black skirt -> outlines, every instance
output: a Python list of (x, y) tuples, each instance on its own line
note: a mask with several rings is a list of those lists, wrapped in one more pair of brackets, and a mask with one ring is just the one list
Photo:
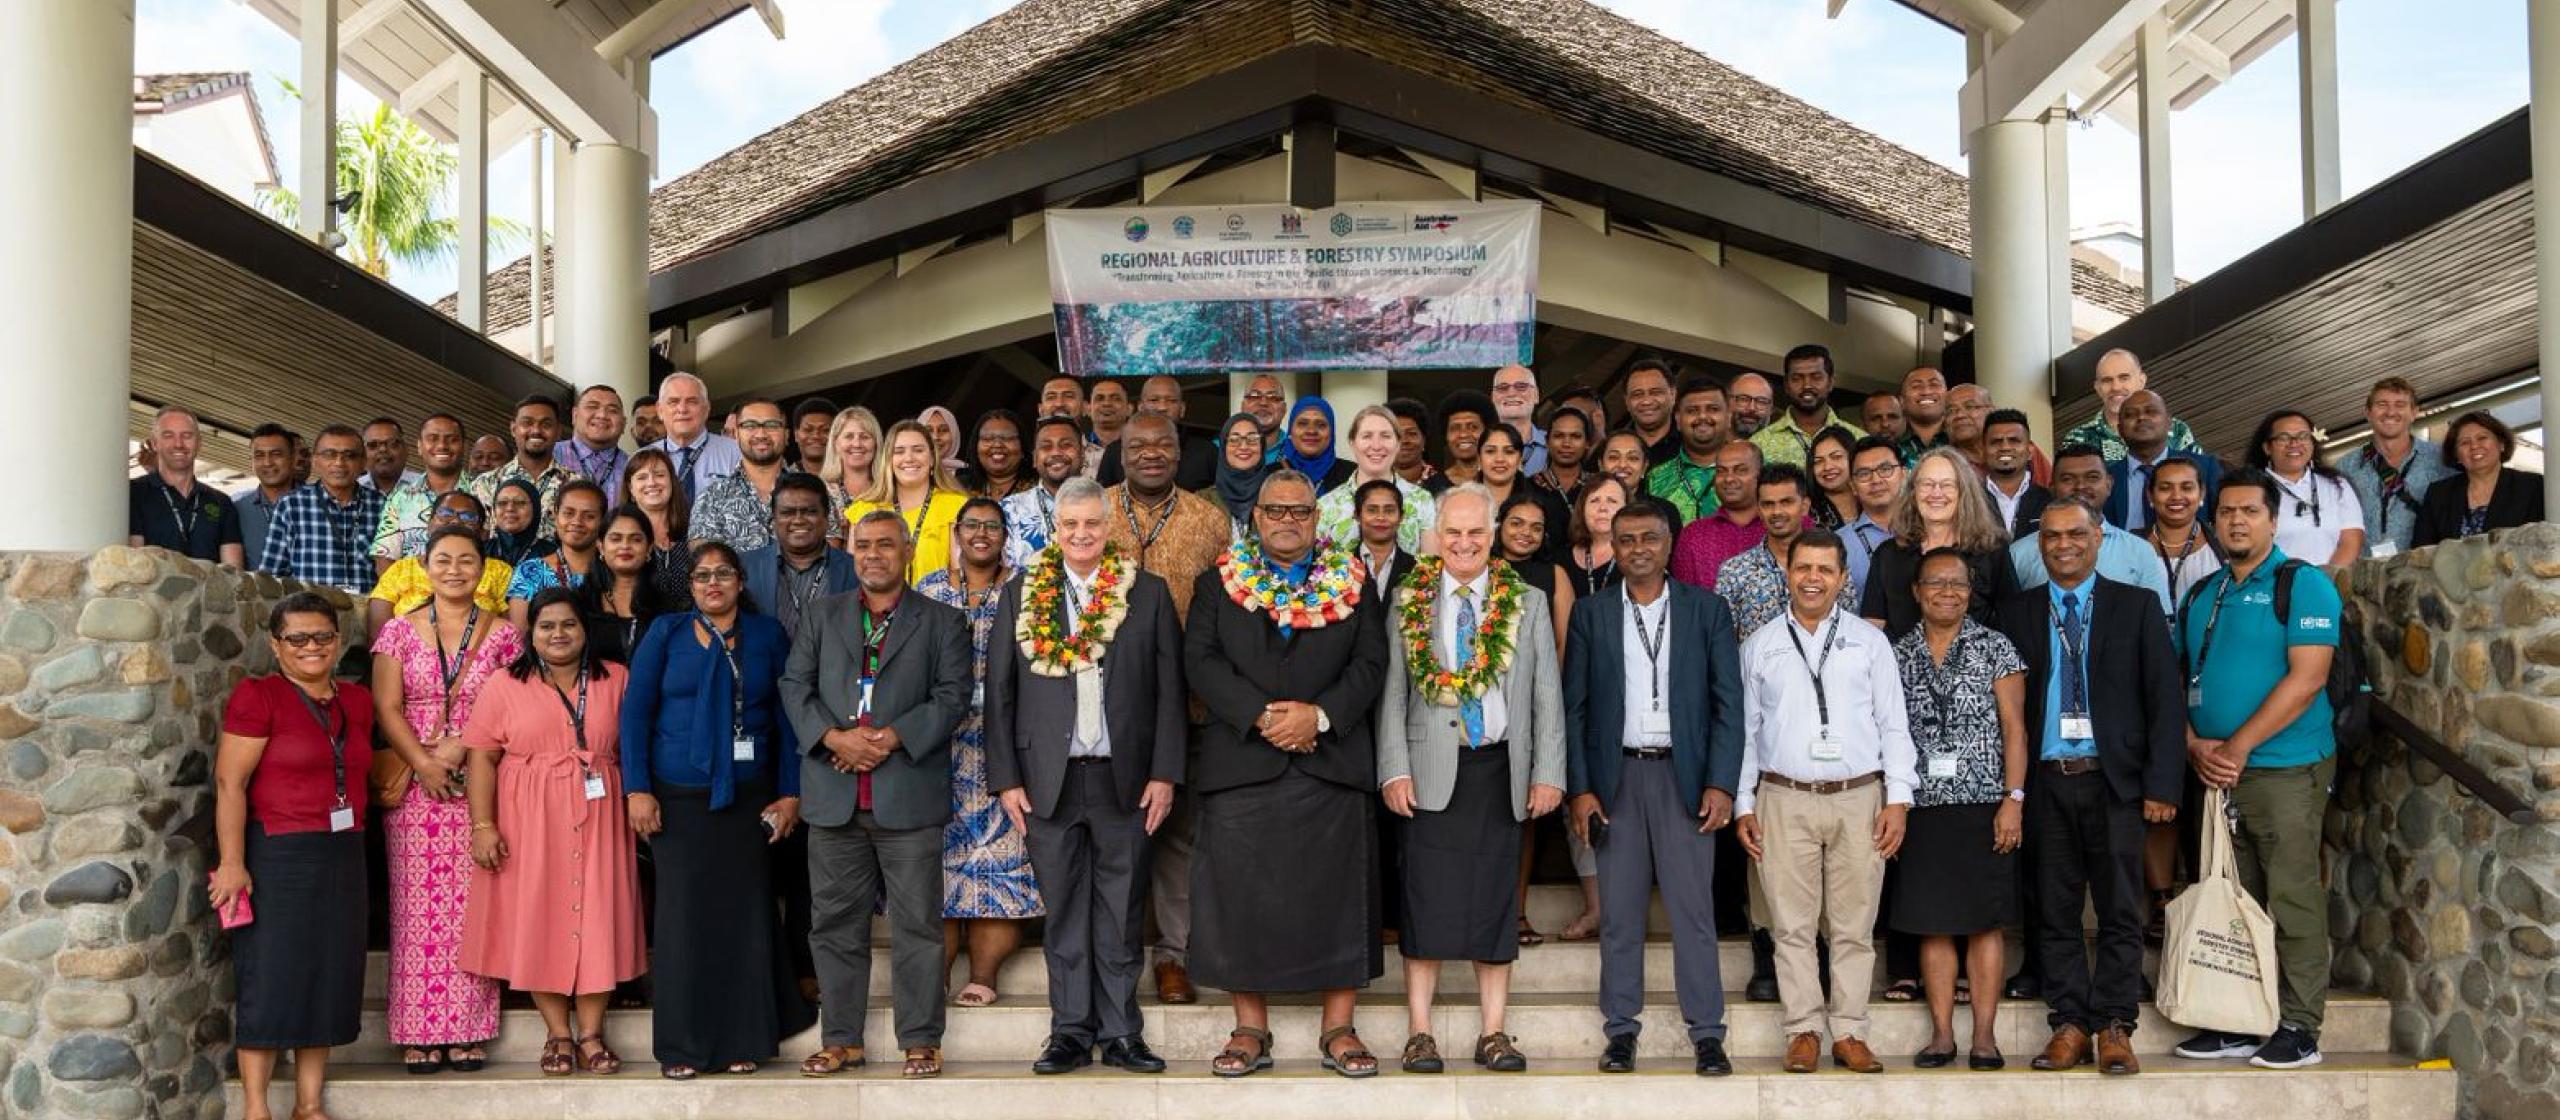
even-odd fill
[(1915, 936), (1968, 935), (1998, 930), (2014, 922), (2017, 881), (2017, 853), (1997, 854), (1992, 846), (1997, 804), (1920, 807), (1909, 812), (1905, 840), (1895, 861), (1900, 877), (1891, 899), (1890, 926), (1895, 931)]
[(254, 820), (248, 826), (243, 858), (252, 883), (253, 921), (229, 934), (238, 991), (234, 1033), (236, 1046), (263, 1049), (342, 1046), (359, 1038), (366, 952), (369, 887), (363, 832), (298, 832), (270, 837)]
[(1383, 973), (1373, 793), (1314, 778), (1293, 766), (1271, 781), (1204, 794), (1199, 798), (1193, 860), (1193, 933), (1189, 955), (1193, 978), (1204, 986), (1251, 993), (1329, 990), (1362, 986)]
[(658, 790), (664, 829), (649, 842), (657, 863), (655, 942), (652, 959), (654, 1052), (658, 1062), (712, 1071), (732, 1061), (765, 1061), (777, 1053), (781, 1039), (806, 1028), (815, 1018), (789, 970), (769, 870), (769, 852), (760, 812), (770, 799), (768, 789), (740, 788), (728, 809), (710, 811), (708, 791)]
[(1518, 958), (1518, 872), (1523, 829), (1513, 815), (1509, 749), (1494, 744), (1462, 752), (1451, 798), (1443, 810), (1398, 819), (1403, 854), (1401, 950), (1406, 956), (1426, 960), (1464, 960), (1503, 964)]

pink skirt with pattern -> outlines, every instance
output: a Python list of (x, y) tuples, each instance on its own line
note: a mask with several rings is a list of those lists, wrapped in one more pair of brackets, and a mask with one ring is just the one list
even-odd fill
[(463, 971), (457, 962), (464, 935), (468, 894), (475, 867), (470, 858), (470, 817), (467, 800), (438, 801), (428, 798), (413, 784), (402, 805), (385, 816), (385, 830), (389, 881), (391, 946), (387, 993), (389, 1033), (395, 1046), (467, 1045), (495, 1039), (499, 1029), (499, 982)]

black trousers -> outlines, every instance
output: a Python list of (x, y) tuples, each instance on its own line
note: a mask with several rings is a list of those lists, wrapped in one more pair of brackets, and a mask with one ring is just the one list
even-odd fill
[(1136, 994), (1144, 960), (1143, 925), (1150, 879), (1150, 847), (1142, 810), (1120, 808), (1109, 763), (1071, 763), (1051, 817), (1029, 816), (1026, 840), (1047, 910), (1042, 947), (1048, 974), (1053, 1034), (1087, 1046), (1097, 1040), (1140, 1035), (1143, 1025)]
[[(2033, 771), (2024, 816), (2024, 830), (2036, 911), (2030, 934), (2041, 946), (2042, 980), (2052, 1026), (2072, 1025), (2093, 1033), (2113, 1024), (2134, 1030), (2142, 988), (2144, 903), (2142, 868), (2146, 830), (2139, 801), (2118, 800), (2100, 771), (2064, 776), (2040, 764)], [(2093, 906), (2098, 922), (2094, 958), (2084, 946), (2083, 916), (2084, 898)]]

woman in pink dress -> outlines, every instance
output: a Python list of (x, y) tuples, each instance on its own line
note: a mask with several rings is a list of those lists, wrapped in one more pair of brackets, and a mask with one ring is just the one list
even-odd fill
[(499, 984), (463, 970), (458, 962), (471, 879), (469, 809), (464, 797), (465, 750), (460, 735), (484, 683), (520, 653), (520, 635), (498, 612), (482, 612), (472, 598), (485, 561), (482, 542), (470, 528), (449, 525), (430, 535), (424, 558), (433, 593), (427, 604), (388, 624), (374, 638), (373, 688), (377, 725), (385, 742), (412, 771), (385, 820), (391, 927), (387, 1012), (390, 1037), (412, 1074), (479, 1070), (486, 1060), (483, 1044), (497, 1036), (499, 1020)]
[(484, 689), (462, 736), (471, 750), (469, 782), (473, 859), (480, 869), (473, 878), (461, 956), (462, 968), (530, 992), (548, 1032), (539, 1067), (544, 1075), (619, 1073), (621, 1062), (602, 1036), (608, 999), (615, 985), (639, 975), (646, 967), (639, 903), (636, 839), (627, 826), (619, 764), (619, 710), (627, 681), (626, 671), (592, 654), (573, 592), (556, 586), (537, 593), (527, 607), (526, 650)]

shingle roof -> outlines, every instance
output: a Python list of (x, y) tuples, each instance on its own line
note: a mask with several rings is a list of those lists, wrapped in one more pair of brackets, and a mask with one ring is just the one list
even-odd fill
[(152, 102), (165, 107), (247, 84), (251, 75), (243, 71), (221, 72), (183, 72), (139, 74), (135, 77), (134, 100), (137, 104)]
[[(1360, 52), (1571, 122), (1578, 127), (1704, 168), (1902, 237), (1969, 255), (1969, 190), (1963, 176), (1585, 0), (1028, 0), (654, 190), (651, 200), (649, 260), (653, 271), (699, 257), (828, 209), (1139, 102), (1287, 47), (1320, 42)], [(526, 318), (525, 260), (519, 259), (491, 276), (491, 330), (512, 329)], [(2140, 293), (2092, 269), (2074, 268), (2075, 287), (2083, 298), (2126, 313), (2141, 310)]]

